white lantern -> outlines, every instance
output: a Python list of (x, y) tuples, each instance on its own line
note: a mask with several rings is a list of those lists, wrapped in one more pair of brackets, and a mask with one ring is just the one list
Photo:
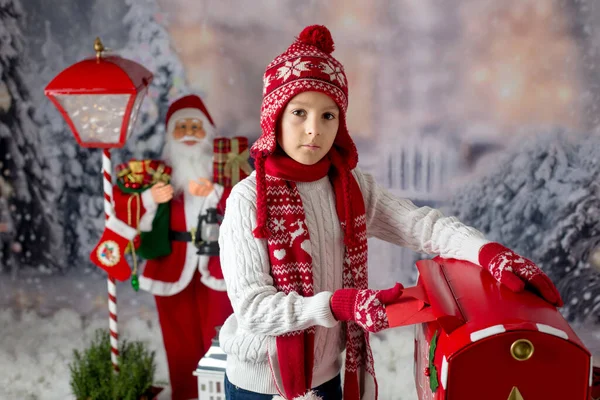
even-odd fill
[(225, 400), (224, 382), (226, 365), (226, 355), (220, 347), (217, 339), (213, 339), (212, 345), (204, 357), (200, 360), (196, 369), (193, 374), (198, 377), (198, 400)]

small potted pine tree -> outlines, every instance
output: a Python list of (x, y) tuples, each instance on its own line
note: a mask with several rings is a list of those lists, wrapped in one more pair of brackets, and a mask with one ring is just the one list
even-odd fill
[(88, 348), (82, 351), (74, 350), (74, 358), (70, 364), (71, 378), (70, 384), (74, 395), (77, 400), (150, 400), (155, 399), (162, 389), (154, 386), (154, 378), (156, 367), (154, 351), (149, 351), (143, 342), (123, 340), (119, 347), (120, 373), (114, 373), (111, 361), (111, 351), (110, 336), (107, 330), (100, 330), (95, 331), (95, 336)]

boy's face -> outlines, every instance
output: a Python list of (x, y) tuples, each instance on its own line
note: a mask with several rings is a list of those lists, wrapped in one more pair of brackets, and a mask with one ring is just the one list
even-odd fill
[(300, 163), (306, 165), (313, 165), (322, 159), (331, 149), (338, 131), (340, 114), (339, 108), (329, 96), (319, 92), (310, 91), (299, 94), (290, 100), (281, 116), (277, 138), (278, 143), (288, 156)]

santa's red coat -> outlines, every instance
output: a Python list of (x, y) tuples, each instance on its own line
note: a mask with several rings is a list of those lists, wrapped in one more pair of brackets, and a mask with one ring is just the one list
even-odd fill
[[(166, 256), (147, 261), (143, 274), (143, 279), (153, 281), (148, 290), (157, 295), (170, 295), (180, 291), (189, 283), (191, 275), (185, 276), (188, 272), (184, 268), (188, 257), (193, 256), (187, 253), (194, 247), (185, 242), (175, 241), (171, 241), (171, 253)], [(184, 198), (181, 194), (170, 201), (170, 230), (183, 232), (190, 231), (191, 227), (186, 226), (184, 207)], [(208, 266), (211, 277), (218, 279), (223, 279), (220, 264), (219, 257), (209, 257)], [(217, 204), (217, 209), (222, 216), (225, 208), (225, 201), (231, 189), (226, 189)]]
[[(176, 294), (185, 288), (191, 280), (192, 271), (184, 269), (187, 261), (193, 255), (188, 253), (193, 247), (186, 242), (170, 241), (171, 253), (166, 256), (147, 261), (140, 281), (141, 288), (147, 290), (153, 294), (161, 296), (168, 296)], [(131, 199), (131, 194), (124, 193), (115, 185), (113, 195), (117, 217), (134, 228), (138, 228), (138, 216), (144, 219), (146, 211), (142, 197)], [(170, 217), (169, 226), (171, 230), (182, 232), (190, 231), (191, 227), (186, 226), (184, 195), (180, 194), (170, 201)], [(208, 261), (208, 267), (211, 276), (217, 279), (223, 278), (218, 257), (210, 257)], [(230, 188), (225, 188), (216, 206), (220, 215), (224, 214), (226, 200), (231, 190)], [(210, 202), (210, 195), (206, 200)]]
[[(171, 253), (166, 256), (146, 261), (142, 276), (140, 276), (140, 288), (158, 296), (173, 296), (183, 291), (190, 284), (191, 280), (198, 277), (197, 268), (190, 268), (190, 264), (195, 262), (197, 258), (194, 247), (187, 242), (171, 241)], [(213, 338), (215, 327), (222, 325), (225, 320), (233, 311), (226, 292), (214, 290), (208, 286), (206, 290), (201, 290), (204, 304), (210, 304), (203, 316), (203, 332), (199, 333), (202, 337)], [(141, 197), (131, 199), (132, 195), (123, 193), (116, 185), (113, 192), (117, 217), (137, 229), (139, 221), (137, 216), (143, 218), (146, 213)], [(170, 217), (169, 226), (171, 230), (182, 232), (190, 231), (190, 227), (186, 226), (184, 197), (182, 193), (169, 201), (170, 211)], [(217, 279), (223, 279), (219, 257), (208, 257), (208, 269), (211, 277)], [(225, 214), (225, 203), (230, 192), (231, 188), (225, 188), (216, 206), (220, 215)], [(199, 281), (200, 289), (205, 285)], [(207, 196), (207, 207), (210, 202)]]

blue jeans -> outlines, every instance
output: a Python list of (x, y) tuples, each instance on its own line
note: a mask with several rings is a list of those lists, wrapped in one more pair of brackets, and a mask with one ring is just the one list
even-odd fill
[[(231, 383), (225, 374), (224, 386), (225, 390), (226, 400), (272, 400), (274, 394), (262, 394), (249, 391), (238, 387)], [(336, 377), (313, 389), (317, 395), (322, 397), (323, 400), (342, 400), (342, 392), (340, 375), (337, 375)]]

